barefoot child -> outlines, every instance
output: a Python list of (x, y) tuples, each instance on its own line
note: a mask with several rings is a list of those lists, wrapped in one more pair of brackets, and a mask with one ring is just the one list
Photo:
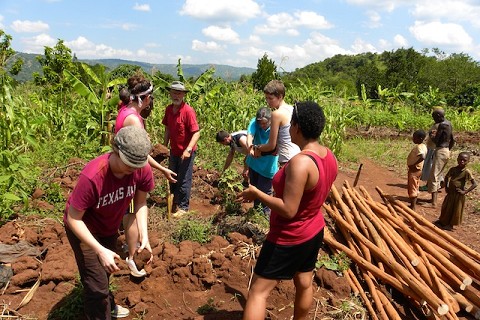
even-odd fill
[[(441, 226), (446, 229), (452, 229), (454, 225), (458, 225), (461, 224), (463, 217), (463, 213), (465, 201), (465, 194), (466, 194), (476, 188), (477, 184), (473, 177), (471, 171), (465, 167), (470, 159), (470, 154), (467, 152), (461, 152), (458, 156), (457, 160), (458, 166), (450, 168), (450, 169), (446, 175), (444, 181), (447, 194), (443, 202), (441, 210), (441, 214), (438, 221)], [(470, 187), (465, 190), (466, 182), (470, 182)]]
[(408, 182), (407, 184), (408, 194), (410, 201), (410, 207), (415, 211), (419, 191), (420, 179), (422, 172), (423, 163), (427, 153), (427, 148), (423, 141), (425, 140), (426, 134), (423, 130), (418, 130), (413, 133), (412, 140), (415, 144), (407, 157), (408, 175)]

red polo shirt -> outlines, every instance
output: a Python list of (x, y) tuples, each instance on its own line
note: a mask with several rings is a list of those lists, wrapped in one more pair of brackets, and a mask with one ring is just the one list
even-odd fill
[[(166, 126), (169, 131), (169, 139), (171, 151), (171, 154), (175, 156), (181, 156), (188, 145), (194, 133), (198, 132), (199, 128), (194, 109), (183, 101), (182, 104), (175, 114), (173, 110), (173, 104), (167, 106), (162, 123)], [(196, 144), (192, 149), (194, 152), (197, 148)]]

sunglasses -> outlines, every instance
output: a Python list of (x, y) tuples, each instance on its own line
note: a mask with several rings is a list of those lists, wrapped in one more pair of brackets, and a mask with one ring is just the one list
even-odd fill
[(297, 125), (300, 129), (300, 124), (299, 120), (298, 109), (297, 102), (295, 102), (293, 106), (294, 107), (294, 111), (297, 119)]

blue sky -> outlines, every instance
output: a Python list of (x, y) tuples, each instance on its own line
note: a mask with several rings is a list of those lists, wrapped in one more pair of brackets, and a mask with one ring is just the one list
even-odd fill
[(265, 52), (281, 70), (291, 71), (311, 63), (321, 61), (336, 54), (356, 54), (366, 52), (380, 52), (412, 47), (419, 52), (425, 48), (438, 48), (446, 53), (465, 53), (480, 61), (480, 0), (242, 0), (168, 0), (164, 1), (96, 0), (0, 0), (0, 28), (13, 37), (12, 49), (29, 53), (43, 53), (45, 46), (53, 47), (60, 38), (80, 59), (115, 58), (156, 63), (176, 64), (180, 57), (183, 64), (221, 64), (256, 68), (258, 60)]

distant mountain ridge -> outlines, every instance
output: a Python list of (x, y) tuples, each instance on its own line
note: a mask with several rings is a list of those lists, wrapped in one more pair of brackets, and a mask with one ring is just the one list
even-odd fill
[[(185, 77), (196, 77), (200, 75), (212, 66), (215, 68), (215, 76), (223, 79), (226, 81), (238, 81), (242, 75), (251, 75), (256, 69), (245, 67), (236, 67), (227, 65), (215, 64), (182, 64), (183, 73)], [(151, 74), (157, 71), (177, 77), (177, 73), (176, 64), (154, 64), (143, 62), (118, 59), (78, 59), (78, 61), (86, 63), (90, 65), (101, 64), (111, 70), (123, 64), (136, 65), (142, 68), (146, 73)], [(17, 52), (17, 57), (24, 59), (24, 64), (21, 72), (17, 76), (13, 77), (19, 81), (28, 81), (33, 79), (32, 73), (36, 72), (41, 73), (42, 69), (36, 58), (39, 54), (32, 54)]]

